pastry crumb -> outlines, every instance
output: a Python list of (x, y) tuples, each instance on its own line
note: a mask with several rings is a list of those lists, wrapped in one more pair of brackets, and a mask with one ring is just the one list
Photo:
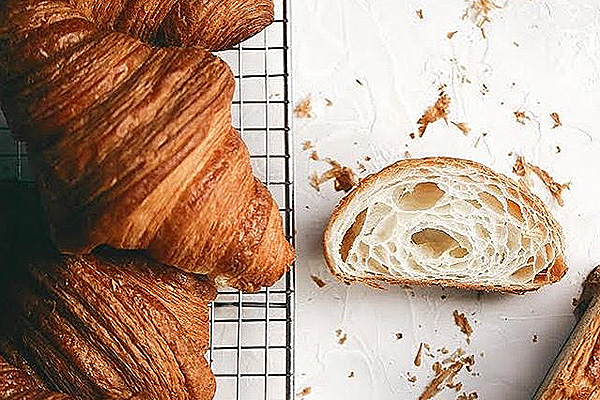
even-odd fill
[(422, 9), (418, 9), (417, 11), (416, 9), (416, 14), (419, 19), (424, 19), (423, 11)]
[(355, 81), (358, 85), (363, 86), (364, 86), (364, 84), (361, 80), (357, 78), (356, 80), (355, 78)]
[(473, 330), (469, 322), (464, 313), (459, 313), (458, 310), (454, 310), (453, 315), (455, 324), (459, 327), (461, 332), (465, 334), (467, 337), (467, 341), (469, 341), (470, 337), (473, 332)]
[(349, 372), (348, 378), (354, 378), (355, 376), (355, 375), (354, 371), (350, 371), (350, 374)]
[(562, 122), (561, 122), (559, 114), (556, 112), (552, 112), (550, 115), (553, 120), (554, 124), (552, 128), (553, 129), (562, 126)]
[(534, 334), (532, 338), (532, 342), (534, 343), (538, 343), (539, 342), (539, 338), (537, 334)]
[(417, 352), (417, 353), (413, 362), (416, 367), (420, 367), (422, 364), (422, 355), (424, 343), (421, 343)]
[(530, 117), (526, 115), (526, 113), (525, 112), (521, 110), (518, 110), (513, 113), (517, 122), (523, 125), (525, 125), (526, 121), (531, 119), (530, 118)]
[(557, 145), (556, 148), (556, 153), (558, 154), (562, 152), (562, 151), (561, 147)]
[(537, 175), (547, 188), (560, 206), (564, 206), (564, 202), (562, 195), (563, 190), (570, 188), (570, 183), (560, 184), (555, 181), (549, 174), (549, 173), (539, 167), (525, 161), (524, 156), (519, 156), (515, 162), (513, 169), (514, 173), (519, 176), (525, 176), (528, 171), (530, 171)]
[(501, 8), (492, 1), (490, 0), (473, 0), (464, 12), (463, 19), (469, 19), (479, 28), (481, 32), (483, 37), (486, 38), (486, 34), (484, 28), (485, 24), (491, 21), (489, 14), (493, 10)]
[(343, 332), (342, 329), (337, 329), (335, 332), (336, 336), (338, 339), (338, 344), (343, 345), (345, 344), (348, 339), (348, 337), (347, 333)]
[(415, 383), (417, 380), (417, 376), (413, 375), (409, 373), (407, 373), (407, 380), (411, 383)]
[(423, 392), (419, 397), (418, 400), (428, 400), (432, 399), (440, 393), (444, 388), (445, 384), (452, 382), (454, 378), (460, 371), (463, 367), (463, 362), (457, 361), (447, 367), (439, 369), (434, 377), (431, 381), (425, 388)]
[(314, 148), (314, 144), (309, 140), (305, 140), (307, 141), (302, 142), (302, 150), (305, 151), (309, 150)]
[(313, 150), (310, 155), (309, 158), (312, 160), (316, 161), (320, 160), (320, 158), (316, 150)]
[(469, 126), (466, 122), (462, 122), (458, 123), (453, 121), (450, 122), (459, 129), (464, 135), (468, 135), (471, 130)]
[(327, 107), (332, 107), (334, 105), (333, 101), (327, 98), (324, 99)]
[(358, 167), (359, 173), (363, 173), (367, 171), (367, 169), (365, 165), (363, 163), (359, 162), (357, 163)]
[(306, 387), (299, 392), (296, 395), (297, 398), (303, 398), (311, 394), (312, 392), (312, 388), (310, 387)]
[(577, 307), (579, 303), (578, 299), (576, 298), (572, 298), (572, 305), (573, 307)]
[(456, 398), (456, 400), (474, 400), (478, 399), (478, 394), (475, 392), (473, 392), (469, 394), (463, 393)]
[(300, 102), (295, 108), (294, 111), (294, 115), (298, 118), (312, 118), (312, 101), (310, 96), (308, 96)]
[(324, 183), (330, 180), (334, 180), (334, 190), (348, 192), (359, 183), (354, 172), (351, 168), (343, 166), (335, 160), (329, 159), (322, 160), (326, 162), (332, 167), (322, 174), (313, 173), (309, 178), (309, 183), (318, 191), (320, 191), (320, 186)]
[(326, 282), (317, 276), (315, 275), (311, 275), (311, 278), (314, 283), (320, 288), (322, 288), (326, 286), (327, 284)]
[(419, 137), (422, 137), (426, 130), (429, 124), (433, 123), (441, 119), (447, 122), (448, 111), (451, 101), (449, 96), (445, 92), (445, 85), (441, 85), (439, 89), (438, 99), (436, 101), (434, 105), (429, 107), (420, 118), (417, 122), (418, 128)]
[(450, 31), (452, 32), (448, 32), (446, 35), (446, 36), (448, 39), (452, 39), (453, 37), (458, 31)]
[(396, 333), (395, 335), (397, 340), (399, 340), (403, 338), (403, 333)]

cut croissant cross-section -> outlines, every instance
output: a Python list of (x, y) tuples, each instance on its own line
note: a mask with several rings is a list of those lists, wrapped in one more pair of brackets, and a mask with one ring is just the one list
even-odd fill
[(361, 282), (375, 286), (380, 281), (399, 284), (440, 285), (493, 291), (526, 292), (557, 281), (566, 273), (562, 230), (540, 199), (509, 178), (472, 161), (438, 157), (401, 161), (367, 178), (337, 206), (325, 231), (324, 250), (325, 259), (333, 274), (347, 282)]

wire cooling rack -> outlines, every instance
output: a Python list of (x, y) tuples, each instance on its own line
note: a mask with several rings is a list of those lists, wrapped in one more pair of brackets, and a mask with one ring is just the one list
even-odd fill
[[(208, 357), (217, 380), (216, 400), (290, 400), (294, 398), (294, 356), (293, 352), (294, 334), (294, 274), (293, 270), (274, 286), (254, 294), (245, 294), (231, 290), (221, 290), (210, 310), (211, 342)], [(233, 49), (217, 54), (231, 66), (238, 82), (232, 107), (233, 124), (240, 132), (250, 150), (252, 163), (255, 173), (268, 187), (279, 205), (288, 240), (294, 245), (294, 209), (292, 145), (290, 128), (289, 25), (289, 0), (275, 0), (275, 22), (264, 31)], [(34, 181), (28, 165), (25, 145), (12, 139), (4, 117), (0, 114), (0, 180)]]

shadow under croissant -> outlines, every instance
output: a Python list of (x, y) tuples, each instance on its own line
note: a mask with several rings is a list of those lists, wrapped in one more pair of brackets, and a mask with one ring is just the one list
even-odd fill
[(14, 183), (0, 183), (0, 356), (0, 398), (70, 399), (69, 395), (79, 399), (212, 399), (215, 389), (215, 379), (204, 356), (209, 342), (209, 303), (216, 297), (216, 289), (209, 279), (150, 261), (140, 253), (101, 248), (86, 256), (61, 256), (53, 247), (44, 228), (41, 209), (33, 188)]

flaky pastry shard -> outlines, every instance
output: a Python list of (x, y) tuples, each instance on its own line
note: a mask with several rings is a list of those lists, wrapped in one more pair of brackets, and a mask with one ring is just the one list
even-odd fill
[(377, 286), (377, 282), (411, 285), (438, 285), (489, 291), (515, 292), (519, 293), (534, 290), (557, 281), (563, 277), (567, 269), (564, 259), (564, 241), (562, 229), (539, 198), (528, 189), (480, 164), (471, 161), (442, 157), (400, 161), (361, 181), (358, 187), (340, 202), (334, 212), (324, 233), (324, 255), (331, 272), (346, 283), (359, 282)]
[(253, 176), (248, 150), (231, 124), (231, 102), (235, 86), (233, 74), (224, 62), (207, 51), (229, 47), (264, 28), (274, 17), (271, 0), (168, 0), (164, 1), (130, 0), (7, 0), (0, 5), (0, 71), (2, 106), (15, 136), (27, 142), (30, 161), (42, 195), (55, 242), (63, 252), (82, 254), (104, 244), (123, 249), (146, 250), (157, 261), (192, 272), (207, 275), (223, 284), (252, 292), (271, 285), (287, 271), (295, 255), (285, 236), (279, 210), (265, 186)]

